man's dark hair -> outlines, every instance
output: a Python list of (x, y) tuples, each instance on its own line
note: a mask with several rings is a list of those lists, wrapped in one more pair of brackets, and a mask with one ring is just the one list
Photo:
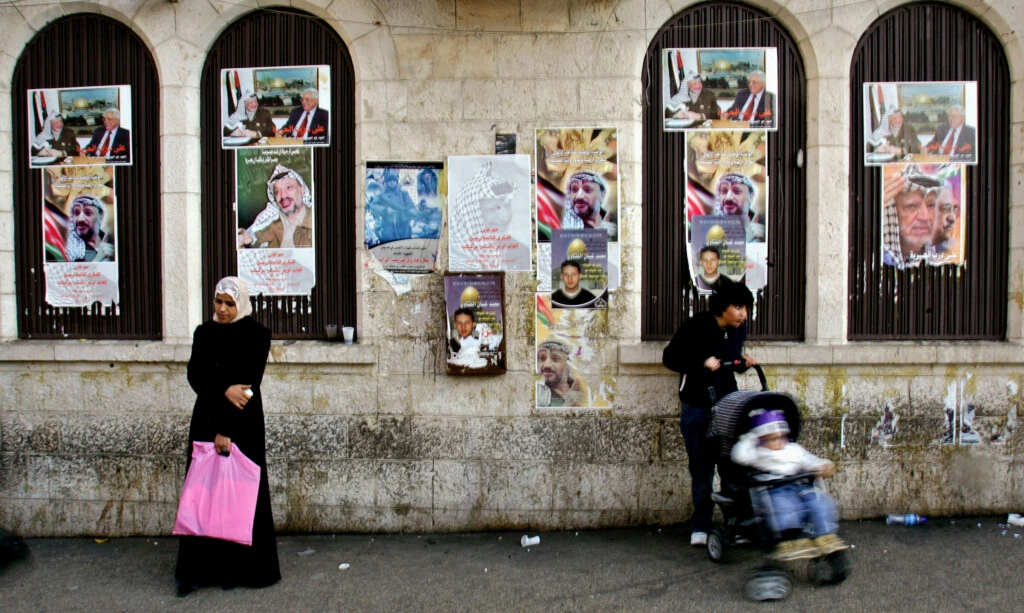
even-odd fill
[(710, 310), (713, 315), (717, 317), (722, 315), (730, 306), (745, 307), (750, 311), (753, 306), (753, 296), (745, 284), (739, 283), (724, 286), (710, 297), (709, 302)]
[(463, 307), (458, 309), (453, 313), (452, 320), (454, 321), (457, 316), (461, 314), (469, 316), (475, 324), (475, 315), (472, 309)]
[(718, 259), (721, 260), (721, 251), (718, 247), (710, 245), (706, 245), (699, 251), (699, 257), (703, 258), (702, 257), (706, 252), (710, 252), (715, 254)]
[(582, 274), (582, 268), (579, 262), (574, 260), (564, 260), (560, 266), (560, 271), (563, 270), (567, 266), (575, 267), (577, 269), (578, 273)]

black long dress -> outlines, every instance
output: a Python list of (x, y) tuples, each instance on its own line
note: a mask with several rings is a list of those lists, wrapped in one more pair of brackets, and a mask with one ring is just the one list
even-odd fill
[[(261, 468), (251, 547), (216, 539), (181, 536), (175, 576), (181, 585), (207, 585), (263, 587), (278, 582), (280, 575), (267, 472), (264, 418), (260, 386), (269, 352), (271, 335), (269, 330), (248, 316), (236, 322), (225, 324), (209, 321), (199, 325), (194, 334), (192, 351), (187, 370), (189, 383), (197, 395), (190, 426), (186, 471), (191, 462), (192, 441), (212, 442), (217, 434), (229, 437), (245, 455)], [(254, 394), (242, 411), (227, 400), (223, 393), (233, 384), (250, 385)]]

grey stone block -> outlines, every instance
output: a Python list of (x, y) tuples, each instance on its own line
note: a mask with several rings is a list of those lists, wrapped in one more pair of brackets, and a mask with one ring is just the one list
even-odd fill
[(421, 461), (404, 461), (392, 460), (378, 463), (376, 469), (377, 491), (376, 505), (383, 510), (389, 510), (401, 516), (408, 514), (414, 509), (427, 510), (431, 509), (434, 472), (431, 462)]
[(267, 415), (266, 420), (267, 457), (277, 457), (291, 459), (298, 459), (319, 457), (326, 458), (347, 458), (347, 446), (348, 418), (335, 415)]
[(314, 413), (335, 415), (346, 414), (376, 414), (378, 404), (378, 384), (375, 377), (354, 375), (347, 373), (333, 373), (319, 375), (312, 382), (312, 409)]
[(363, 460), (294, 460), (288, 462), (287, 494), (289, 511), (311, 505), (341, 506), (350, 507), (375, 507), (375, 463)]
[(596, 420), (596, 427), (594, 460), (604, 462), (647, 462), (654, 461), (658, 458), (661, 420), (649, 419), (605, 418)]
[(681, 512), (692, 507), (690, 488), (691, 482), (687, 467), (679, 462), (674, 463), (655, 463), (640, 467), (638, 494), (639, 506), (642, 512), (648, 513), (665, 510), (673, 512)]
[(15, 408), (19, 411), (49, 411), (76, 412), (86, 408), (86, 399), (82, 394), (80, 372), (62, 372), (51, 370), (44, 366), (19, 375), (15, 382), (16, 401)]
[(573, 462), (554, 464), (554, 510), (559, 512), (564, 511), (592, 511), (627, 510), (635, 513), (638, 508), (638, 466), (627, 464), (588, 464)]
[(353, 458), (415, 458), (415, 446), (412, 439), (412, 418), (379, 417), (381, 418), (351, 418), (349, 425), (349, 456)]
[(0, 412), (0, 451), (7, 453), (12, 452), (19, 452), (43, 454), (51, 454), (59, 451), (59, 420), (55, 415), (44, 413)]
[(177, 503), (180, 493), (178, 461), (171, 459), (127, 456), (78, 455), (74, 456), (60, 455), (53, 458), (55, 479), (52, 491), (53, 498), (65, 500), (171, 502)]
[(190, 414), (176, 413), (178, 414), (164, 414), (148, 415), (140, 425), (140, 433), (144, 434), (147, 443), (146, 452), (151, 455), (177, 457), (183, 461), (186, 454), (191, 452), (187, 443), (190, 420)]
[(148, 442), (146, 438), (146, 420), (140, 419), (139, 415), (112, 415), (66, 414), (60, 417), (60, 428), (61, 452), (71, 454), (130, 454), (141, 455), (145, 453)]
[(85, 410), (93, 412), (103, 411), (113, 413), (144, 411), (152, 412), (169, 410), (170, 404), (167, 375), (163, 373), (141, 372), (126, 372), (122, 370), (103, 371), (81, 372), (81, 389)]
[(412, 419), (410, 430), (411, 444), (414, 450), (413, 457), (423, 459), (459, 459), (465, 457), (465, 421), (455, 418), (441, 419)]
[(673, 461), (687, 461), (688, 457), (686, 453), (684, 440), (680, 428), (680, 421), (678, 417), (667, 419), (661, 421), (661, 434), (659, 451), (661, 460), (666, 462)]
[(552, 464), (533, 462), (489, 462), (481, 464), (481, 488), (480, 509), (509, 512), (520, 511), (548, 511), (552, 508), (554, 479)]
[(585, 417), (576, 418), (534, 417), (504, 420), (472, 419), (467, 421), (467, 433), (466, 454), (468, 458), (488, 459), (575, 460), (589, 460), (594, 458), (597, 418)]

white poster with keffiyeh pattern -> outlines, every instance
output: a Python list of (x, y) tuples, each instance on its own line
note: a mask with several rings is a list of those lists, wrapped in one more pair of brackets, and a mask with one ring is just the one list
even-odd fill
[(308, 148), (239, 149), (236, 154), (236, 212), (237, 220), (236, 241), (238, 276), (249, 284), (251, 295), (309, 295), (316, 282), (315, 265), (315, 227), (312, 150)]
[(56, 307), (87, 307), (97, 302), (107, 306), (119, 303), (119, 281), (117, 259), (117, 222), (113, 166), (95, 167), (50, 167), (42, 172), (43, 203), (42, 222), (44, 253), (43, 271), (46, 284), (45, 302)]
[(449, 190), (449, 269), (453, 271), (532, 271), (530, 155), (516, 155), (452, 156), (448, 158)]

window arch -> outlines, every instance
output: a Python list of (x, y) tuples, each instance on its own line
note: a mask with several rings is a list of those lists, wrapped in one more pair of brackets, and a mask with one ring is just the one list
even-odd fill
[[(851, 69), (850, 250), (848, 337), (852, 340), (975, 339), (1004, 340), (1006, 333), (1009, 250), (1009, 208), (1010, 74), (1005, 54), (998, 38), (976, 18), (960, 8), (944, 4), (922, 3), (901, 6), (878, 18), (862, 36), (854, 52)], [(881, 265), (881, 168), (863, 166), (863, 86), (864, 82), (978, 81), (977, 166), (967, 166), (967, 223), (965, 267), (924, 266), (902, 270)]]
[(355, 179), (355, 81), (353, 64), (344, 42), (323, 20), (296, 10), (276, 8), (272, 11), (255, 11), (240, 18), (219, 36), (208, 53), (201, 80), (202, 177), (203, 279), (205, 316), (212, 315), (212, 291), (218, 279), (236, 273), (234, 195), (235, 183), (234, 151), (221, 148), (220, 71), (227, 68), (315, 65), (331, 65), (331, 146), (313, 148), (314, 175), (316, 284), (309, 297), (258, 297), (254, 299), (254, 317), (272, 329), (276, 338), (309, 339), (326, 338), (325, 325), (349, 325), (356, 320)]
[(649, 340), (668, 340), (686, 317), (706, 307), (697, 296), (689, 277), (685, 235), (684, 134), (663, 131), (661, 50), (676, 47), (776, 47), (778, 51), (780, 92), (779, 101), (780, 131), (769, 133), (770, 206), (768, 256), (769, 276), (767, 285), (758, 293), (757, 317), (749, 322), (751, 337), (762, 340), (800, 340), (804, 337), (806, 184), (805, 171), (796, 161), (806, 142), (806, 86), (803, 62), (794, 40), (772, 16), (749, 6), (730, 3), (705, 3), (684, 11), (665, 24), (651, 42), (644, 60), (643, 84), (646, 95), (643, 116), (643, 206), (642, 339)]
[[(60, 19), (39, 31), (24, 49), (15, 68), (11, 94), (14, 151), (13, 194), (15, 205), (15, 249), (19, 337), (38, 339), (86, 338), (109, 339), (158, 339), (162, 337), (162, 307), (159, 128), (160, 110), (159, 82), (155, 64), (146, 45), (129, 27), (102, 15), (82, 13)], [(28, 156), (27, 93), (29, 89), (83, 87), (99, 85), (130, 85), (132, 89), (132, 165), (115, 167), (115, 192), (118, 205), (117, 230), (119, 305), (115, 307), (54, 308), (45, 302), (46, 284), (43, 271), (42, 192), (41, 170), (30, 169)]]

